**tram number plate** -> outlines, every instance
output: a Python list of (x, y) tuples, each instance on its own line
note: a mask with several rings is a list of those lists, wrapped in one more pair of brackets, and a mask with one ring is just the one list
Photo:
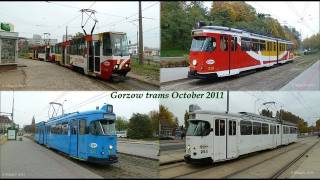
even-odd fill
[(200, 152), (201, 154), (206, 153), (208, 153), (208, 150), (201, 150)]

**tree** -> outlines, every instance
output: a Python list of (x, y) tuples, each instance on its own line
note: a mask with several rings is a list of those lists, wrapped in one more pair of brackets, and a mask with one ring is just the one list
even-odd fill
[(320, 119), (316, 121), (316, 128), (319, 132), (320, 129)]
[(273, 117), (273, 112), (269, 110), (265, 109), (261, 109), (263, 110), (261, 111), (260, 115), (268, 117)]
[(157, 111), (150, 111), (149, 116), (151, 120), (151, 125), (153, 133), (158, 134), (159, 134), (159, 124), (160, 126), (159, 121), (159, 112)]
[(117, 117), (116, 121), (115, 122), (115, 127), (117, 131), (122, 131), (127, 130), (129, 122), (122, 117)]
[(73, 37), (74, 39), (79, 38), (84, 36), (85, 35), (81, 32), (77, 32)]
[(189, 120), (189, 114), (187, 110), (186, 111), (184, 115), (184, 123), (185, 129), (187, 129), (189, 125), (188, 118)]
[(174, 127), (175, 122), (174, 121), (174, 117), (173, 113), (168, 110), (168, 108), (162, 105), (160, 105), (159, 110), (159, 116), (160, 124), (163, 125), (168, 125), (170, 127)]
[(152, 128), (151, 121), (148, 115), (144, 114), (136, 113), (135, 112), (129, 120), (128, 129), (127, 133), (128, 137), (132, 138), (133, 139), (141, 139), (148, 138), (152, 137)]

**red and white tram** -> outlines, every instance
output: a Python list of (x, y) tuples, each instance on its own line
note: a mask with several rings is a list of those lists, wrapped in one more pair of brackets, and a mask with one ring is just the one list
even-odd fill
[(294, 57), (293, 52), (293, 43), (289, 41), (277, 38), (269, 37), (252, 33), (237, 29), (219, 26), (200, 26), (198, 29), (192, 30), (192, 36), (193, 38), (189, 56), (189, 67), (188, 78), (199, 78), (222, 77), (236, 75), (242, 72), (259, 68), (268, 67), (278, 64), (292, 61)]
[[(190, 110), (189, 125), (186, 135), (186, 154), (183, 159), (188, 163), (219, 162), (237, 158), (241, 155), (263, 150), (275, 148), (282, 145), (286, 145), (297, 141), (297, 125), (287, 122), (280, 121), (279, 119), (267, 117), (245, 112), (241, 112), (237, 114), (227, 113), (229, 114), (210, 111), (204, 111), (199, 109), (197, 110)], [(189, 109), (194, 109), (192, 104)]]

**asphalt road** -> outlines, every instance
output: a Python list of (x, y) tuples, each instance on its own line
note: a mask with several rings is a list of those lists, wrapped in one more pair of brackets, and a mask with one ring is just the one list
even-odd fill
[[(317, 54), (309, 55), (296, 58), (292, 63), (285, 64), (271, 68), (261, 69), (254, 72), (249, 73), (240, 75), (240, 77), (235, 76), (217, 79), (206, 80), (192, 79), (183, 79), (179, 81), (176, 81), (161, 83), (161, 90), (227, 90), (225, 89), (234, 90), (278, 90), (287, 84), (292, 80), (319, 60), (319, 53)], [(167, 77), (172, 75), (166, 74)], [(174, 74), (171, 76), (179, 76)], [(180, 72), (176, 71), (175, 73)], [(320, 69), (317, 70), (320, 71)]]
[(156, 86), (130, 77), (126, 77), (125, 81), (121, 82), (115, 82), (97, 79), (93, 77), (87, 76), (71, 70), (65, 67), (57, 65), (53, 63), (27, 59), (18, 59), (18, 66), (16, 70), (12, 70), (8, 71), (0, 72), (0, 89), (3, 90), (68, 90), (94, 90), (98, 91), (107, 90), (158, 90), (160, 86)]
[(3, 178), (102, 178), (102, 177), (94, 173), (59, 155), (54, 153), (50, 150), (39, 145), (27, 138), (23, 138), (23, 141), (8, 141), (0, 147), (0, 179)]
[(160, 150), (161, 152), (164, 151), (176, 150), (185, 149), (185, 144), (184, 142), (180, 142), (178, 143), (160, 143)]
[(118, 152), (128, 154), (135, 155), (140, 157), (144, 157), (157, 160), (158, 159), (159, 145), (156, 143), (149, 143), (145, 141), (135, 142), (125, 141), (127, 142), (122, 141), (118, 141)]

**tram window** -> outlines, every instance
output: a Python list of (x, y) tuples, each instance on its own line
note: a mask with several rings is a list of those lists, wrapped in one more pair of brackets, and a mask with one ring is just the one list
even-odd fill
[(219, 120), (217, 120), (219, 119), (215, 120), (215, 135), (218, 136), (219, 136), (219, 132), (220, 134), (219, 129), (220, 131), (219, 124)]
[(252, 42), (253, 46), (252, 44), (252, 50), (255, 51), (259, 51), (259, 40), (253, 39), (252, 38)]
[(112, 55), (112, 49), (111, 44), (110, 33), (106, 34), (103, 34), (103, 54), (104, 56), (108, 56)]
[(269, 124), (263, 123), (262, 124), (262, 134), (269, 134)]
[(276, 47), (277, 47), (276, 43), (274, 41), (273, 44), (273, 51), (277, 51)]
[(64, 122), (62, 125), (62, 134), (67, 135), (68, 133), (68, 126), (67, 122)]
[(206, 121), (196, 120), (190, 120), (189, 123), (189, 127), (188, 127), (186, 135), (189, 136), (205, 136), (209, 135), (211, 131), (210, 124), (210, 123)]
[(229, 121), (229, 135), (236, 135), (236, 121)]
[(100, 41), (94, 41), (94, 50), (95, 56), (100, 56)]
[(72, 120), (71, 127), (71, 134), (77, 134), (77, 121), (76, 120)]
[(259, 122), (253, 122), (253, 135), (260, 135), (261, 133), (261, 123)]
[(266, 42), (262, 40), (260, 40), (260, 51), (265, 51), (266, 49)]
[(222, 51), (228, 51), (228, 37), (226, 36), (221, 36), (220, 39), (220, 47)]
[(250, 51), (251, 47), (250, 49), (251, 45), (251, 42), (249, 38), (241, 38), (241, 50), (244, 51)]
[(241, 122), (240, 120), (240, 131), (241, 135), (251, 135), (252, 133), (252, 122), (250, 121), (246, 121), (242, 120)]
[(79, 123), (79, 134), (82, 135), (87, 134), (86, 129), (87, 129), (86, 126), (86, 120), (80, 120)]
[(213, 51), (216, 49), (216, 39), (213, 37), (210, 37), (206, 38), (206, 39), (203, 46), (204, 46), (203, 49), (203, 50), (208, 52)]
[(236, 51), (237, 47), (237, 37), (232, 37), (231, 44), (231, 49), (232, 51)]

